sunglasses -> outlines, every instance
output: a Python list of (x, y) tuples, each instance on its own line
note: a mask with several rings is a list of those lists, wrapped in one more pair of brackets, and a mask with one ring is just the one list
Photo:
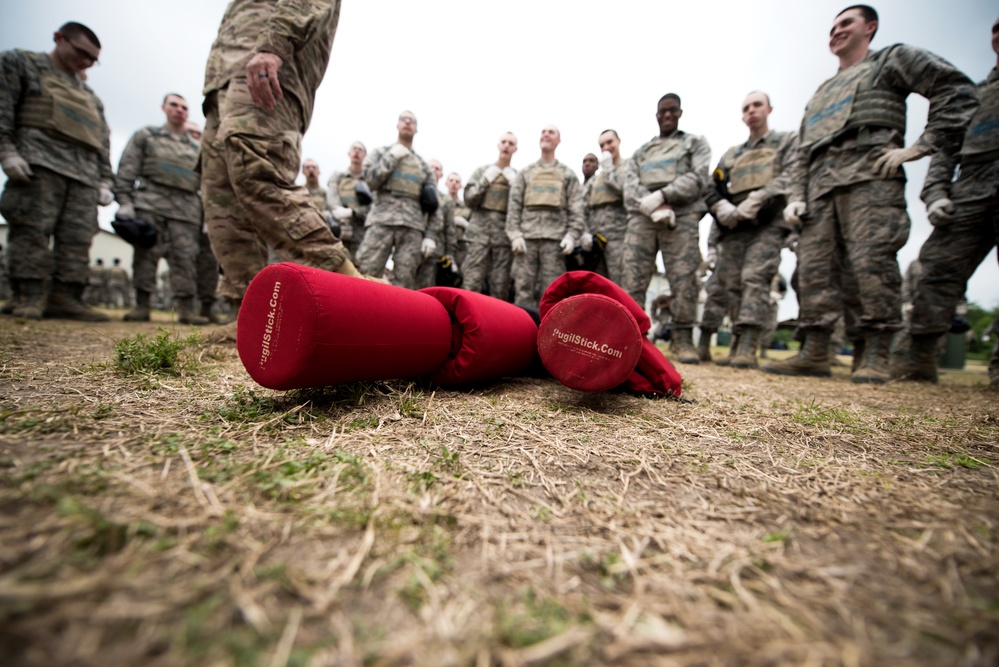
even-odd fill
[(92, 62), (96, 65), (100, 65), (98, 58), (94, 57), (91, 53), (82, 48), (77, 46), (67, 39), (66, 41), (75, 51), (78, 56), (82, 59), (88, 60)]

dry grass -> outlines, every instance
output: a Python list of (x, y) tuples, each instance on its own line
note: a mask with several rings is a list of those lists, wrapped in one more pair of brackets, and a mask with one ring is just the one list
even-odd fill
[(793, 379), (705, 366), (681, 368), (691, 403), (576, 393), (548, 380), (521, 378), (470, 392), (443, 391), (403, 381), (351, 385), (323, 391), (278, 393), (254, 386), (231, 347), (188, 348), (180, 375), (121, 375), (112, 365), (114, 342), (140, 331), (153, 337), (157, 325), (26, 323), (0, 317), (0, 663), (24, 665), (992, 665), (999, 659), (999, 467), (999, 399), (981, 374), (947, 375), (939, 386), (853, 387), (842, 370), (831, 380)]

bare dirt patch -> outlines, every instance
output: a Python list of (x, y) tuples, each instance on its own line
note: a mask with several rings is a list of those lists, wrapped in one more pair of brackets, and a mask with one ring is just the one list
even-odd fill
[(853, 386), (842, 372), (830, 380), (784, 378), (709, 366), (681, 367), (688, 403), (575, 392), (547, 379), (521, 378), (462, 393), (404, 381), (362, 383), (320, 391), (272, 392), (251, 382), (232, 347), (185, 347), (179, 374), (122, 374), (113, 365), (115, 341), (166, 326), (175, 341), (192, 332), (169, 324), (23, 322), (0, 316), (0, 661), (8, 665), (182, 665), (992, 665), (999, 659), (999, 395), (985, 387), (985, 375), (945, 375), (940, 385)]

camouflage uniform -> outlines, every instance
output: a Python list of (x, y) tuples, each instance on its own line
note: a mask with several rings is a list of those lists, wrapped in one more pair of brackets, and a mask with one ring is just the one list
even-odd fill
[(506, 234), (506, 216), (508, 208), (510, 184), (502, 174), (490, 183), (484, 174), (491, 165), (484, 165), (473, 172), (464, 189), (464, 201), (470, 209), (468, 226), (464, 238), (467, 243), (467, 254), (462, 266), (465, 288), (480, 293), (487, 293), (506, 302), (509, 298), (513, 256), (509, 239)]
[(89, 306), (103, 306), (109, 303), (107, 287), (109, 269), (103, 265), (103, 260), (99, 259), (90, 267), (90, 274), (86, 290), (84, 292), (84, 303)]
[(321, 187), (313, 189), (306, 187), (315, 205), (321, 212), (325, 212), (328, 210), (327, 199), (327, 190)]
[(219, 276), (219, 265), (212, 250), (210, 241), (206, 229), (201, 224), (198, 253), (195, 263), (196, 267), (196, 287), (197, 299), (202, 305), (201, 315), (211, 318), (211, 310), (218, 298)]
[(189, 299), (196, 295), (196, 260), (198, 255), (202, 221), (201, 201), (198, 193), (200, 179), (195, 171), (199, 153), (199, 144), (186, 134), (175, 134), (166, 126), (150, 126), (137, 131), (130, 139), (120, 159), (114, 189), (116, 199), (120, 205), (134, 205), (136, 217), (155, 224), (158, 232), (156, 245), (150, 249), (135, 246), (132, 271), (135, 290), (151, 295), (155, 290), (157, 268), (161, 258), (166, 257), (171, 270), (173, 294), (176, 299)]
[[(732, 201), (737, 206), (754, 192), (761, 193), (765, 203), (755, 220), (740, 220), (734, 229), (720, 229), (720, 241), (723, 248), (718, 264), (720, 279), (728, 294), (727, 299), (735, 334), (739, 335), (747, 328), (759, 329), (766, 323), (770, 314), (770, 286), (780, 264), (780, 253), (787, 227), (782, 212), (786, 204), (785, 194), (790, 170), (786, 168), (797, 150), (796, 134), (772, 131), (755, 141), (751, 139), (728, 150), (720, 160), (718, 168), (726, 176)], [(709, 207), (721, 197), (712, 190), (707, 197)]]
[(438, 263), (443, 255), (447, 255), (454, 258), (457, 244), (456, 228), (454, 222), (455, 203), (450, 197), (438, 191), (439, 210), (441, 214), (442, 225), (436, 252), (428, 258), (424, 258), (418, 270), (417, 283), (419, 289), (436, 285)]
[(710, 252), (713, 248), (716, 254), (715, 268), (711, 270), (711, 274), (704, 283), (705, 299), (700, 325), (703, 337), (705, 331), (713, 333), (720, 329), (728, 310), (728, 296), (726, 287), (722, 280), (722, 273), (719, 268), (724, 259), (724, 246), (720, 243), (721, 234), (720, 227), (717, 222), (713, 222), (709, 234), (707, 245)]
[[(941, 198), (951, 199), (956, 208), (953, 222), (935, 227), (919, 252), (919, 260), (922, 265), (922, 274), (914, 293), (911, 332), (915, 334), (942, 334), (950, 328), (955, 308), (965, 292), (968, 280), (999, 240), (999, 69), (994, 68), (979, 87), (982, 105), (968, 128), (961, 153), (956, 156), (954, 148), (934, 154), (920, 198), (928, 205)], [(974, 154), (969, 153), (969, 147), (981, 141), (983, 149)], [(957, 162), (961, 165), (958, 179), (951, 182)]]
[[(434, 173), (424, 159), (412, 151), (404, 158), (398, 159), (390, 154), (391, 145), (376, 149), (365, 158), (361, 177), (373, 191), (374, 199), (366, 221), (364, 239), (358, 251), (361, 273), (382, 276), (390, 254), (393, 259), (392, 284), (411, 289), (416, 287), (418, 270), (422, 261), (421, 245), (424, 238), (431, 238), (442, 250), (442, 242), (439, 238), (443, 227), (443, 217), (440, 208), (429, 217), (422, 211), (419, 199), (419, 187), (431, 186), (436, 190)], [(404, 179), (411, 183), (405, 193), (396, 186)], [(402, 172), (410, 167), (401, 164), (412, 159), (412, 174)]]
[[(301, 139), (311, 120), (316, 91), (326, 70), (339, 15), (340, 1), (233, 0), (226, 10), (207, 63), (204, 89), (206, 125), (202, 139), (202, 183), (206, 223), (213, 250), (225, 275), (223, 296), (240, 300), (250, 280), (267, 264), (267, 246), (289, 261), (336, 272), (348, 257), (346, 249), (337, 241), (306, 188), (295, 184), (301, 162)], [(283, 59), (278, 74), (283, 96), (269, 113), (254, 106), (245, 80), (247, 63), (257, 51), (272, 53)]]
[(349, 172), (335, 172), (328, 181), (327, 188), (327, 203), (325, 209), (330, 210), (339, 206), (350, 208), (354, 214), (349, 223), (350, 231), (346, 232), (347, 223), (341, 222), (341, 238), (344, 245), (349, 251), (351, 259), (356, 263), (358, 259), (357, 253), (365, 234), (365, 222), (371, 205), (361, 205), (358, 201), (355, 189), (357, 184), (362, 179), (358, 176)]
[(565, 271), (565, 261), (558, 244), (568, 232), (578, 241), (584, 231), (582, 189), (574, 171), (556, 160), (552, 163), (535, 162), (519, 172), (510, 189), (505, 230), (509, 241), (524, 238), (527, 248), (526, 253), (514, 256), (511, 271), (515, 287), (515, 303), (520, 306), (537, 307), (541, 294), (549, 284)]
[[(662, 251), (666, 275), (673, 293), (672, 308), (674, 330), (690, 329), (694, 326), (699, 285), (696, 273), (701, 260), (698, 242), (698, 222), (707, 210), (702, 197), (709, 180), (710, 162), (710, 148), (705, 138), (678, 130), (666, 138), (657, 137), (639, 148), (626, 163), (624, 181), (625, 206), (629, 215), (625, 241), (622, 286), (640, 305), (645, 303), (647, 290), (651, 277), (656, 270), (656, 253)], [(666, 203), (675, 210), (676, 226), (672, 229), (661, 223), (654, 223), (639, 211), (639, 201), (653, 190), (665, 189)], [(675, 170), (675, 176), (666, 182), (651, 182), (646, 174), (651, 173), (647, 157), (668, 144), (673, 144), (673, 154), (667, 159), (657, 162)]]
[[(46, 53), (13, 50), (0, 53), (0, 153), (17, 153), (29, 164), (36, 177), (26, 184), (7, 180), (0, 201), (0, 212), (9, 224), (7, 247), (10, 279), (14, 283), (52, 280), (82, 292), (89, 279), (89, 250), (92, 238), (98, 230), (97, 211), (99, 186), (110, 184), (113, 177), (109, 159), (109, 131), (100, 100), (82, 80), (59, 70)], [(72, 104), (53, 104), (52, 91), (62, 89), (72, 97)]]
[[(806, 201), (809, 217), (801, 231), (798, 249), (801, 327), (829, 333), (844, 310), (859, 312), (859, 325), (866, 334), (895, 331), (901, 327), (900, 276), (896, 254), (908, 238), (910, 224), (904, 197), (905, 173), (886, 181), (873, 171), (874, 162), (884, 151), (904, 146), (905, 97), (913, 91), (931, 100), (928, 121), (918, 143), (937, 151), (962, 134), (975, 108), (974, 85), (949, 63), (926, 51), (905, 45), (897, 45), (868, 54), (867, 58), (824, 83), (806, 109), (799, 135), (801, 144), (789, 181), (788, 201)], [(852, 78), (856, 80), (847, 105), (823, 104), (839, 84)], [(842, 128), (823, 131), (832, 125), (830, 111), (843, 109)], [(844, 279), (850, 271), (858, 289), (845, 289)]]
[[(458, 265), (463, 269), (467, 254), (469, 244), (465, 237), (466, 233), (466, 229), (455, 225), (455, 247), (454, 258)], [(454, 208), (453, 212), (455, 219), (460, 217), (468, 221), (471, 215), (471, 209), (459, 198), (457, 201), (453, 200)]]
[(624, 252), (624, 242), (628, 216), (623, 200), (624, 161), (607, 173), (600, 172), (585, 182), (583, 189), (584, 217), (586, 231), (592, 234), (601, 234), (607, 242), (603, 250), (605, 272), (598, 271), (620, 286), (622, 279), (622, 267)]

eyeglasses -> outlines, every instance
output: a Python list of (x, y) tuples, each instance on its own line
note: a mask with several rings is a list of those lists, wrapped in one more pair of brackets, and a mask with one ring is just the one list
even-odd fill
[(85, 59), (91, 61), (95, 65), (100, 65), (98, 58), (94, 56), (89, 52), (82, 48), (72, 43), (69, 39), (64, 40), (74, 49), (76, 53), (80, 58)]
[(414, 117), (406, 116), (400, 116), (399, 119), (400, 122), (414, 124), (418, 123)]

